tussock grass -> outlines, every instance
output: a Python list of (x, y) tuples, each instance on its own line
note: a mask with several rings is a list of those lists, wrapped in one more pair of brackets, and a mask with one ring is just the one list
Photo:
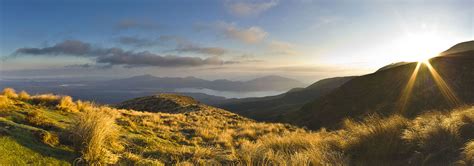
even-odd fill
[(0, 111), (7, 108), (12, 106), (13, 105), (13, 101), (11, 100), (7, 97), (3, 95), (0, 95)]
[(94, 165), (107, 164), (114, 163), (118, 160), (117, 156), (113, 153), (113, 148), (117, 146), (117, 141), (118, 132), (117, 128), (115, 124), (115, 118), (113, 113), (109, 113), (109, 110), (105, 109), (98, 108), (96, 109), (86, 109), (80, 113), (77, 119), (71, 127), (70, 131), (72, 132), (74, 141), (77, 149), (79, 150), (82, 155), (81, 159), (83, 159), (87, 164)]
[(6, 88), (2, 91), (1, 95), (6, 96), (8, 98), (18, 98), (18, 95), (14, 89), (10, 88)]
[(53, 94), (42, 94), (40, 95), (36, 95), (31, 97), (30, 100), (33, 104), (37, 105), (50, 106), (56, 106), (58, 104), (61, 97)]
[(63, 111), (70, 112), (78, 112), (79, 110), (77, 104), (73, 101), (72, 97), (68, 96), (64, 96), (59, 100), (59, 104), (57, 106), (58, 109)]
[(406, 129), (409, 124), (409, 120), (400, 116), (394, 116), (387, 118), (381, 118), (375, 115), (366, 117), (362, 122), (358, 122), (346, 119), (343, 132), (345, 143), (344, 148), (351, 156), (352, 163), (358, 163), (358, 161), (363, 161), (362, 165), (382, 165), (387, 162), (394, 163), (401, 161), (407, 157), (409, 148), (401, 137), (403, 133), (404, 129)]
[(26, 91), (22, 91), (18, 94), (18, 98), (21, 100), (26, 101), (30, 100), (31, 97), (30, 94), (29, 95)]

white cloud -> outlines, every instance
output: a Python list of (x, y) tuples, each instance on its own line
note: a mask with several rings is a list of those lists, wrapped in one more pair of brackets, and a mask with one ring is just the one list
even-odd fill
[(230, 2), (230, 1), (226, 3), (226, 7), (228, 8), (229, 12), (235, 15), (240, 16), (248, 16), (257, 15), (277, 5), (278, 5), (278, 0), (264, 0), (262, 1), (241, 1), (237, 2), (233, 1)]
[(219, 22), (217, 25), (218, 30), (220, 30), (225, 36), (245, 43), (252, 44), (258, 43), (263, 41), (268, 35), (268, 33), (261, 28), (256, 26), (252, 26), (248, 28), (240, 28), (235, 26), (237, 25), (223, 22)]

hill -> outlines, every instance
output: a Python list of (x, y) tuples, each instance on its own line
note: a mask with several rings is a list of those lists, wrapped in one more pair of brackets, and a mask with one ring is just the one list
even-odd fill
[(122, 109), (130, 109), (151, 112), (179, 113), (186, 112), (197, 110), (197, 106), (199, 105), (199, 102), (190, 97), (173, 94), (158, 94), (158, 95), (142, 97), (133, 99), (120, 103), (115, 107)]
[[(289, 113), (285, 116), (289, 122), (315, 129), (322, 127), (336, 128), (341, 126), (343, 118), (361, 118), (368, 114), (375, 113), (386, 116), (400, 113), (407, 117), (413, 117), (427, 110), (431, 110), (435, 109), (440, 110), (444, 109), (448, 110), (463, 104), (470, 104), (474, 103), (474, 57), (474, 47), (470, 50), (451, 54), (437, 57), (430, 59), (430, 65), (436, 72), (431, 71), (426, 63), (420, 63), (419, 71), (415, 72), (418, 64), (416, 62), (397, 66), (352, 79), (337, 89), (325, 96), (317, 99), (304, 105), (300, 110)], [(461, 47), (465, 50), (465, 47), (455, 45), (450, 50)], [(466, 45), (466, 43), (462, 43), (459, 45)], [(410, 81), (413, 76), (414, 80)]]
[[(224, 110), (196, 103), (184, 96), (160, 96), (160, 100), (171, 100), (181, 105), (192, 104), (199, 109), (177, 113), (145, 112), (134, 110), (117, 109), (106, 106), (100, 106), (81, 101), (74, 101), (68, 96), (41, 95), (31, 96), (24, 92), (18, 94), (11, 89), (5, 89), (0, 95), (0, 165), (185, 165), (366, 165), (472, 165), (474, 160), (474, 127), (474, 107), (467, 107), (443, 113), (437, 111), (420, 115), (412, 120), (396, 115), (385, 118), (378, 116), (370, 116), (359, 120), (345, 120), (342, 129), (331, 131), (322, 130), (316, 131), (309, 131), (289, 125), (274, 123), (259, 123)], [(150, 101), (132, 100), (134, 105)]]
[(446, 56), (453, 55), (457, 53), (461, 53), (463, 52), (470, 51), (474, 50), (474, 40), (470, 41), (468, 41), (457, 44), (453, 46), (447, 50), (441, 53), (440, 55), (442, 56)]
[(319, 97), (327, 94), (333, 90), (337, 88), (354, 77), (337, 77), (335, 78), (331, 78), (320, 80), (305, 88), (295, 88), (285, 93), (279, 95), (273, 96), (255, 98), (233, 99), (226, 100), (222, 103), (214, 105), (246, 117), (261, 121), (281, 121), (283, 114), (300, 109), (304, 104), (313, 100)]

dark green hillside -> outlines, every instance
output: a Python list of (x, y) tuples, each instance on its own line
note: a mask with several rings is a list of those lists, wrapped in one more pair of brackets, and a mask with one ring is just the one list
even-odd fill
[(283, 119), (282, 114), (300, 109), (304, 104), (328, 93), (337, 88), (346, 82), (355, 77), (337, 77), (335, 78), (323, 79), (305, 88), (296, 88), (289, 91), (281, 95), (264, 97), (256, 98), (236, 99), (232, 99), (222, 104), (218, 104), (217, 106), (238, 114), (254, 119), (264, 121), (279, 121)]
[(443, 56), (437, 57), (430, 60), (433, 67), (439, 74), (459, 100), (459, 103), (453, 105), (443, 94), (432, 75), (425, 64), (421, 65), (412, 90), (405, 107), (402, 106), (404, 96), (403, 93), (406, 89), (408, 83), (418, 63), (411, 63), (394, 67), (352, 79), (328, 95), (308, 103), (300, 110), (288, 114), (287, 119), (293, 123), (315, 129), (322, 127), (336, 127), (340, 126), (342, 120), (346, 118), (357, 118), (367, 114), (375, 113), (383, 115), (389, 115), (400, 112), (407, 117), (412, 117), (419, 114), (424, 110), (443, 109), (450, 109), (461, 104), (470, 104), (474, 103), (474, 51), (465, 51)]

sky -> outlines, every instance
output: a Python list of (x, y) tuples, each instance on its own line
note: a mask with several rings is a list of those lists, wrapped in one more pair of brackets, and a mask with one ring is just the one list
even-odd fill
[(147, 74), (158, 76), (179, 77), (193, 76), (208, 79), (221, 79), (244, 80), (267, 75), (279, 75), (296, 79), (309, 83), (323, 78), (341, 76), (368, 74), (387, 64), (403, 61), (415, 61), (431, 57), (457, 43), (474, 39), (474, 0), (289, 0), (243, 0), (239, 1), (221, 0), (163, 0), (104, 0), (98, 1), (86, 0), (82, 1), (68, 0), (0, 0), (0, 78), (95, 77), (111, 78)]

